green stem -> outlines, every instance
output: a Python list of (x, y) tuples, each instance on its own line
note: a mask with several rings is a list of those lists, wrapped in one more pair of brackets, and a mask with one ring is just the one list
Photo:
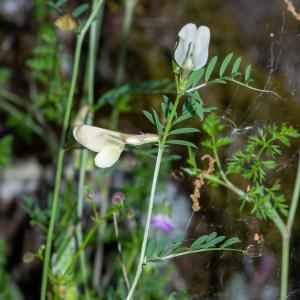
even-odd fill
[[(290, 240), (291, 232), (299, 200), (300, 190), (300, 160), (299, 158), (297, 174), (293, 193), (291, 202), (291, 206), (288, 219), (287, 224), (285, 224), (280, 216), (275, 209), (273, 209), (274, 213), (272, 220), (278, 229), (281, 235), (282, 239), (282, 248), (281, 271), (280, 296), (280, 300), (284, 300), (287, 299), (288, 284), (289, 266), (289, 258)], [(234, 192), (240, 196), (244, 196), (245, 194), (242, 190), (238, 188), (229, 181), (223, 171), (222, 171), (220, 162), (216, 148), (214, 147), (213, 151), (217, 162), (218, 168), (220, 169), (221, 175), (224, 181), (220, 180), (213, 176), (208, 175), (206, 178), (213, 181), (223, 185)], [(266, 208), (270, 208), (271, 204), (269, 201), (265, 203)], [(262, 154), (264, 149), (262, 148), (257, 157), (258, 157)]]
[(292, 228), (294, 221), (299, 200), (300, 188), (300, 158), (298, 164), (298, 168), (292, 197), (288, 220), (286, 226), (286, 233), (282, 235), (282, 247), (281, 276), (281, 280), (280, 299), (283, 300), (287, 299), (288, 288), (289, 266), (289, 259), (290, 241), (290, 237), (292, 232)]
[[(77, 243), (79, 247), (82, 245), (83, 236), (82, 229), (82, 223), (81, 223), (83, 212), (84, 189), (85, 175), (86, 171), (86, 167), (88, 156), (87, 150), (82, 150), (80, 164), (79, 178), (78, 189), (77, 212), (78, 224), (77, 222), (76, 229), (76, 233)], [(84, 290), (85, 299), (89, 299), (88, 288), (88, 275), (86, 265), (86, 259), (84, 251), (83, 250), (80, 254), (80, 268), (83, 280)]]
[(72, 75), (69, 93), (66, 106), (60, 143), (60, 148), (58, 152), (57, 166), (56, 170), (54, 191), (52, 203), (51, 214), (50, 222), (48, 230), (46, 246), (44, 258), (42, 278), (41, 295), (40, 300), (46, 300), (47, 283), (48, 271), (49, 267), (52, 244), (54, 230), (56, 218), (58, 213), (58, 205), (59, 195), (62, 177), (63, 164), (65, 151), (64, 146), (66, 139), (70, 121), (71, 112), (75, 91), (80, 59), (81, 52), (83, 41), (87, 31), (95, 17), (101, 5), (102, 1), (99, 1), (95, 9), (91, 14), (79, 33), (77, 37)]
[(173, 120), (176, 113), (179, 102), (183, 94), (182, 92), (179, 92), (175, 100), (174, 105), (171, 112), (166, 125), (161, 142), (160, 142), (156, 161), (152, 184), (147, 216), (146, 224), (144, 234), (143, 241), (140, 254), (140, 257), (136, 273), (130, 290), (128, 295), (126, 299), (128, 300), (132, 299), (133, 295), (141, 274), (143, 266), (147, 244), (152, 213), (157, 182), (159, 172), (164, 149), (167, 139), (169, 133), (171, 129)]
[(202, 249), (190, 251), (183, 252), (175, 254), (171, 254), (163, 257), (158, 258), (161, 260), (166, 260), (171, 259), (182, 256), (192, 254), (205, 252), (218, 251), (229, 251), (245, 253), (245, 250), (238, 249), (232, 248), (211, 248), (207, 249)]
[(137, 285), (139, 279), (142, 272), (147, 243), (149, 232), (150, 224), (152, 213), (156, 188), (157, 181), (161, 163), (161, 161), (163, 154), (163, 147), (159, 146), (156, 162), (155, 167), (151, 191), (149, 203), (147, 217), (145, 229), (144, 234), (143, 241), (140, 254), (140, 257), (137, 270), (130, 290), (126, 299), (128, 300), (132, 299), (133, 294)]
[(122, 33), (121, 46), (118, 59), (118, 65), (116, 73), (116, 83), (115, 81), (116, 86), (120, 85), (123, 81), (124, 79), (124, 75), (126, 56), (127, 51), (129, 34), (132, 22), (134, 10), (138, 1), (139, 0), (125, 0), (125, 11), (123, 21), (122, 29)]
[(286, 300), (287, 298), (288, 285), (289, 265), (289, 255), (290, 239), (290, 235), (288, 234), (284, 236), (282, 236), (282, 251), (281, 270), (281, 274), (280, 293), (280, 300)]
[[(125, 0), (125, 10), (123, 19), (122, 30), (121, 45), (120, 50), (118, 54), (118, 63), (116, 73), (115, 86), (118, 86), (123, 83), (124, 79), (125, 66), (126, 60), (129, 36), (132, 23), (133, 16), (134, 10), (136, 6), (138, 0)], [(118, 123), (119, 116), (120, 112), (118, 108), (113, 108), (110, 120), (110, 126), (111, 130), (116, 130)]]
[[(97, 28), (99, 24), (98, 20), (92, 23), (90, 33), (89, 46), (88, 61), (86, 81), (87, 85), (87, 96), (89, 108), (89, 111), (87, 115), (86, 122), (87, 125), (91, 125), (93, 120), (93, 112), (92, 108), (94, 101), (94, 82), (95, 70), (96, 56), (98, 44), (98, 39), (99, 37)], [(78, 223), (76, 227), (76, 235), (79, 248), (82, 244), (83, 240), (82, 226), (81, 221), (83, 213), (84, 191), (84, 185), (86, 172), (86, 168), (88, 160), (88, 150), (84, 149), (81, 154), (78, 190), (77, 213)], [(80, 267), (83, 279), (84, 287), (84, 291), (85, 299), (88, 300), (89, 298), (88, 285), (88, 274), (86, 266), (86, 259), (84, 250), (80, 252)], [(92, 9), (94, 9), (98, 1), (94, 0)]]
[(300, 159), (299, 157), (297, 173), (292, 197), (290, 210), (288, 219), (287, 224), (287, 228), (290, 233), (291, 233), (292, 228), (294, 221), (297, 208), (299, 199), (300, 189)]

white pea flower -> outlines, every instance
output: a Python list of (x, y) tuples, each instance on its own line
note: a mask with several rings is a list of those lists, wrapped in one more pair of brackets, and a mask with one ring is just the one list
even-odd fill
[(178, 34), (179, 40), (174, 54), (174, 58), (176, 62), (182, 69), (190, 71), (196, 70), (202, 68), (206, 64), (208, 57), (208, 51), (210, 39), (210, 29), (206, 26), (201, 26), (197, 29), (196, 24), (189, 23), (182, 27)]
[(90, 150), (98, 153), (95, 157), (94, 161), (95, 165), (101, 168), (106, 168), (110, 167), (116, 163), (125, 147), (125, 144), (134, 145), (140, 145), (148, 143), (153, 143), (158, 142), (158, 135), (154, 134), (127, 134), (87, 125), (79, 125), (74, 127), (73, 132), (74, 137), (76, 141), (85, 147)]

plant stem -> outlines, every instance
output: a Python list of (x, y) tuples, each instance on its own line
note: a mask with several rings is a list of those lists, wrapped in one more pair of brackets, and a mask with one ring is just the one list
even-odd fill
[(289, 265), (289, 255), (290, 239), (290, 235), (288, 234), (284, 236), (282, 236), (282, 251), (281, 270), (281, 274), (280, 293), (280, 300), (286, 300), (287, 298), (288, 285)]
[(292, 228), (294, 221), (297, 208), (299, 199), (300, 189), (300, 157), (299, 157), (297, 173), (295, 182), (294, 187), (291, 203), (290, 212), (289, 210), (289, 215), (287, 223), (287, 228), (289, 233), (291, 233)]
[(58, 213), (58, 205), (59, 195), (62, 177), (63, 164), (65, 151), (64, 146), (66, 139), (70, 121), (71, 112), (75, 91), (80, 59), (81, 51), (84, 38), (86, 33), (88, 29), (95, 17), (101, 5), (102, 1), (99, 1), (97, 5), (82, 28), (80, 32), (77, 37), (76, 44), (72, 74), (71, 82), (66, 106), (60, 143), (60, 147), (58, 152), (57, 165), (55, 179), (54, 193), (53, 196), (50, 222), (47, 235), (47, 239), (45, 252), (43, 265), (42, 282), (41, 291), (41, 295), (40, 300), (46, 300), (47, 283), (48, 271), (49, 267), (52, 244), (54, 230), (56, 218)]
[(292, 197), (288, 220), (286, 226), (286, 233), (282, 235), (282, 247), (281, 276), (281, 280), (280, 299), (283, 300), (287, 299), (288, 288), (289, 266), (289, 256), (290, 242), (290, 238), (297, 208), (299, 200), (300, 188), (300, 157), (298, 163), (298, 168)]
[[(138, 1), (139, 0), (125, 0), (125, 10), (123, 19), (122, 30), (121, 44), (120, 49), (118, 55), (118, 63), (116, 73), (115, 86), (118, 86), (122, 84), (124, 80), (125, 67), (127, 52), (129, 36), (132, 23), (133, 16), (134, 10)], [(118, 108), (113, 108), (110, 120), (110, 126), (111, 130), (116, 130), (118, 123), (119, 116), (120, 112)]]
[(136, 287), (142, 271), (144, 260), (148, 237), (149, 233), (150, 224), (152, 213), (156, 188), (157, 181), (161, 163), (161, 161), (163, 154), (163, 147), (159, 146), (156, 162), (155, 167), (152, 184), (151, 192), (149, 202), (147, 217), (145, 229), (144, 234), (143, 241), (140, 254), (140, 257), (137, 270), (135, 276), (134, 280), (131, 287), (130, 291), (126, 299), (128, 300), (132, 299), (132, 297)]
[[(92, 107), (94, 102), (94, 81), (95, 71), (96, 57), (98, 44), (98, 40), (99, 36), (97, 30), (99, 24), (99, 20), (93, 22), (91, 26), (89, 44), (88, 62), (87, 71), (86, 81), (87, 85), (87, 96), (89, 108), (89, 111), (87, 115), (86, 122), (87, 125), (91, 125), (93, 120), (93, 111)], [(82, 244), (83, 240), (82, 226), (81, 221), (83, 213), (84, 191), (84, 185), (86, 172), (86, 168), (88, 159), (88, 150), (83, 149), (81, 153), (78, 190), (77, 213), (78, 223), (76, 227), (76, 233), (77, 241), (79, 248)], [(88, 300), (89, 298), (88, 285), (88, 274), (86, 266), (86, 262), (85, 253), (83, 249), (80, 254), (80, 267), (83, 279), (84, 287), (84, 291), (85, 299)], [(94, 0), (92, 9), (94, 9), (98, 1)]]
[(127, 51), (129, 34), (132, 22), (132, 21), (134, 10), (138, 1), (139, 0), (125, 0), (125, 10), (122, 27), (122, 33), (121, 46), (118, 59), (118, 65), (116, 73), (116, 80), (115, 84), (116, 86), (120, 85), (123, 81), (124, 79), (124, 75), (126, 56)]
[[(290, 239), (292, 228), (294, 221), (299, 200), (300, 192), (300, 159), (299, 157), (297, 173), (292, 197), (288, 220), (286, 225), (280, 216), (274, 208), (274, 215), (272, 220), (278, 229), (281, 235), (282, 241), (282, 247), (281, 270), (280, 297), (280, 300), (287, 300), (288, 285), (289, 265), (289, 259)], [(230, 182), (222, 170), (220, 162), (216, 148), (214, 147), (213, 151), (223, 180), (222, 180), (210, 175), (204, 177), (214, 182), (216, 182), (226, 187), (234, 192), (240, 196), (244, 196), (245, 192), (240, 189)], [(266, 208), (270, 208), (271, 204), (269, 201), (265, 203)], [(258, 156), (263, 152), (262, 148)]]
[(113, 216), (114, 226), (115, 234), (117, 242), (118, 249), (121, 266), (122, 271), (128, 294), (130, 290), (130, 285), (128, 277), (128, 273), (126, 267), (124, 263), (122, 251), (122, 246), (119, 237), (119, 233), (117, 217), (117, 213), (114, 213)]
[(183, 252), (175, 254), (171, 254), (160, 258), (158, 259), (165, 260), (172, 259), (178, 257), (191, 254), (199, 253), (203, 252), (220, 251), (229, 251), (240, 252), (245, 253), (245, 250), (238, 249), (234, 248), (210, 248), (208, 249), (202, 249), (190, 251)]
[(147, 244), (152, 213), (156, 188), (159, 171), (164, 150), (168, 135), (171, 129), (173, 120), (176, 113), (179, 102), (184, 92), (179, 92), (176, 98), (171, 112), (168, 118), (161, 142), (160, 142), (156, 161), (152, 184), (147, 216), (146, 224), (144, 234), (143, 241), (140, 254), (140, 257), (137, 270), (134, 279), (129, 293), (126, 299), (131, 300), (136, 287), (142, 271), (145, 255)]

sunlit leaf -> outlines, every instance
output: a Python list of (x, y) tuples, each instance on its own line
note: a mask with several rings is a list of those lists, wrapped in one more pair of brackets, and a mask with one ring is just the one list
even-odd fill
[(209, 235), (204, 235), (202, 236), (201, 236), (194, 241), (191, 246), (192, 249), (195, 250), (199, 249), (202, 244), (204, 244), (208, 236)]
[(155, 122), (151, 113), (147, 111), (143, 110), (143, 113), (148, 120), (154, 125), (155, 125)]
[(249, 64), (246, 69), (245, 71), (245, 75), (244, 78), (245, 82), (249, 81), (250, 80), (251, 72), (251, 64)]
[(153, 256), (157, 247), (157, 241), (153, 239), (149, 241), (147, 247), (146, 252), (146, 256), (147, 260), (150, 260)]
[(153, 111), (155, 126), (156, 124), (158, 134), (161, 134), (163, 129), (163, 127), (159, 119), (157, 112), (153, 109), (151, 110)]
[(221, 242), (225, 239), (225, 236), (219, 236), (209, 241), (208, 240), (205, 246), (208, 247), (206, 248), (214, 246)]
[(71, 0), (58, 0), (55, 5), (57, 6), (55, 7), (60, 7), (66, 3), (70, 1)]
[(216, 56), (212, 58), (209, 63), (206, 69), (205, 76), (205, 82), (208, 82), (211, 76), (217, 61), (217, 56)]
[(156, 254), (157, 256), (161, 256), (163, 253), (166, 247), (167, 241), (167, 239), (165, 238), (163, 239), (161, 239), (158, 243), (156, 250)]
[(196, 128), (180, 128), (178, 129), (173, 130), (169, 133), (170, 135), (175, 134), (173, 135), (177, 134), (192, 133), (200, 132), (200, 130)]
[(233, 53), (229, 53), (225, 58), (221, 65), (219, 73), (220, 77), (222, 77), (226, 70), (233, 56)]
[(167, 144), (171, 144), (178, 145), (187, 146), (197, 148), (197, 146), (193, 143), (188, 141), (182, 140), (169, 140), (168, 139)]
[(82, 14), (88, 10), (89, 6), (87, 3), (85, 4), (83, 4), (79, 6), (72, 11), (72, 17), (73, 15), (76, 19), (77, 18)]
[(240, 57), (236, 59), (234, 63), (232, 68), (231, 75), (232, 75), (236, 73), (237, 73), (238, 70), (241, 63), (241, 57)]
[(239, 238), (237, 237), (233, 237), (224, 242), (221, 246), (221, 248), (225, 248), (233, 245), (234, 244), (239, 243), (241, 242)]
[(195, 86), (200, 81), (203, 76), (205, 72), (205, 68), (204, 67), (200, 69), (193, 72), (189, 78), (188, 84), (189, 88), (191, 86)]

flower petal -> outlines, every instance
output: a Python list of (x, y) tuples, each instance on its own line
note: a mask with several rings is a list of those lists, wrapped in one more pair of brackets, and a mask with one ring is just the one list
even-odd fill
[(189, 23), (182, 27), (178, 34), (179, 38), (179, 41), (174, 53), (174, 58), (177, 64), (182, 67), (188, 58), (187, 59), (188, 52), (190, 45), (190, 43), (192, 47), (195, 40), (197, 32), (197, 28), (195, 24)]
[(74, 127), (73, 132), (74, 137), (78, 143), (79, 143), (90, 150), (96, 152), (100, 152), (104, 146), (110, 143), (124, 143), (124, 135), (121, 133), (92, 126), (86, 125), (79, 125)]
[(101, 150), (95, 157), (94, 161), (95, 165), (101, 168), (107, 168), (113, 166), (119, 158), (124, 148), (124, 144), (112, 143), (104, 145)]
[(158, 135), (154, 134), (141, 134), (135, 135), (127, 134), (125, 138), (125, 140), (126, 144), (135, 145), (140, 145), (148, 143), (154, 143), (158, 142), (159, 138)]
[(194, 70), (200, 69), (201, 68), (206, 64), (208, 57), (208, 51), (210, 39), (210, 29), (206, 26), (200, 26), (197, 31), (196, 37), (195, 37), (193, 53), (194, 65)]
[(170, 217), (166, 215), (161, 214), (157, 214), (152, 218), (151, 223), (155, 228), (168, 232), (170, 232), (174, 230), (174, 225)]

